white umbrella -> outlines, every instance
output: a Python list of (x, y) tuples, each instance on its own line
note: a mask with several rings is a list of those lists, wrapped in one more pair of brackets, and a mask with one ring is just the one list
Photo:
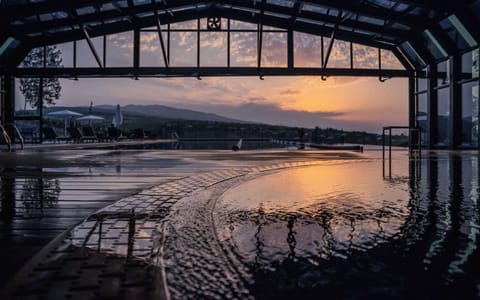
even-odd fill
[(82, 114), (68, 110), (68, 109), (64, 110), (47, 113), (46, 115), (50, 116), (63, 117), (65, 118), (64, 123), (64, 134), (66, 137), (67, 133), (67, 118), (73, 116), (82, 116)]
[(120, 105), (117, 104), (117, 106), (115, 114), (113, 118), (112, 119), (112, 123), (114, 126), (115, 127), (119, 127), (123, 122), (123, 115), (120, 108)]
[(98, 121), (105, 120), (105, 118), (100, 116), (93, 115), (89, 114), (91, 115), (88, 115), (77, 118), (77, 121), (89, 121), (89, 125), (91, 125), (92, 121)]
[(83, 121), (87, 120), (90, 121), (101, 120), (105, 120), (105, 118), (100, 116), (92, 115), (85, 115), (87, 116), (83, 116), (76, 119), (79, 121)]

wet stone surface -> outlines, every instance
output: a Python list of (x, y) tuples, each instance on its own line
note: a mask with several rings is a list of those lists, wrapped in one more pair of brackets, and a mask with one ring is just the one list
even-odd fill
[[(177, 179), (142, 191), (137, 194), (127, 197), (99, 210), (61, 237), (48, 245), (21, 270), (17, 274), (15, 280), (9, 283), (3, 294), (8, 298), (24, 299), (33, 298), (57, 299), (118, 298), (132, 299), (149, 298), (172, 298), (177, 299), (192, 298), (222, 298), (229, 297), (245, 299), (250, 297), (247, 287), (248, 277), (244, 270), (232, 264), (233, 257), (228, 257), (216, 239), (215, 233), (205, 226), (206, 222), (211, 222), (210, 214), (214, 200), (219, 195), (211, 195), (202, 201), (195, 201), (195, 213), (184, 219), (193, 220), (178, 235), (171, 231), (177, 224), (169, 218), (173, 207), (179, 200), (194, 196), (203, 192), (211, 193), (225, 190), (232, 184), (228, 182), (250, 174), (315, 164), (319, 162), (291, 162), (258, 167), (252, 167), (213, 171)], [(177, 263), (191, 271), (186, 278), (179, 276)], [(181, 252), (175, 251), (177, 244), (186, 251)], [(211, 189), (217, 185), (221, 188)]]

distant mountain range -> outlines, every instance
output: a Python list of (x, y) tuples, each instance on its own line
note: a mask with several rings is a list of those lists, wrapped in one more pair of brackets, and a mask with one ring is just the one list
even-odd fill
[[(209, 121), (223, 122), (246, 123), (245, 121), (233, 119), (214, 114), (191, 110), (185, 109), (181, 109), (167, 106), (163, 105), (128, 105), (120, 107), (125, 115), (129, 113), (137, 115), (143, 115), (151, 117), (155, 117), (163, 119), (177, 119), (186, 120)], [(117, 107), (113, 105), (99, 105), (94, 107), (94, 109), (100, 109), (109, 110), (113, 112)]]
[[(120, 107), (125, 117), (132, 116), (139, 117), (143, 116), (148, 117), (155, 117), (155, 118), (172, 120), (176, 119), (185, 120), (208, 121), (214, 122), (239, 123), (250, 123), (245, 121), (225, 117), (215, 114), (185, 109), (176, 108), (163, 105), (128, 105)], [(99, 105), (93, 107), (93, 114), (102, 115), (113, 115), (116, 109), (116, 105)], [(88, 107), (70, 107), (56, 106), (45, 109), (45, 113), (58, 110), (67, 109), (73, 109), (73, 110), (83, 114), (88, 114)]]

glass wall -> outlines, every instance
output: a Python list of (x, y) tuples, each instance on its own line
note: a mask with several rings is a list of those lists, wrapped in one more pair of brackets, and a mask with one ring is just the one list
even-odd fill
[(462, 84), (462, 145), (469, 146), (478, 146), (478, 137), (479, 123), (478, 119), (479, 115), (479, 86), (477, 81)]
[(462, 145), (469, 147), (478, 147), (479, 131), (479, 84), (478, 80), (479, 74), (479, 48), (461, 55), (461, 74), (460, 78), (461, 84), (462, 106), (461, 105), (462, 115), (462, 119), (461, 123), (462, 129)]
[(426, 145), (426, 143), (428, 140), (428, 99), (427, 94), (425, 91), (424, 93), (418, 94), (417, 97), (418, 101), (417, 112), (416, 120), (417, 118), (417, 126), (420, 127), (421, 131), (421, 137), (422, 145)]
[(417, 78), (417, 92), (427, 91), (427, 77), (428, 76), (427, 72), (427, 68), (424, 68), (421, 73)]
[(450, 87), (445, 87), (437, 90), (437, 141), (436, 145), (441, 147), (449, 145), (451, 137), (450, 138), (449, 126), (451, 114), (450, 113)]

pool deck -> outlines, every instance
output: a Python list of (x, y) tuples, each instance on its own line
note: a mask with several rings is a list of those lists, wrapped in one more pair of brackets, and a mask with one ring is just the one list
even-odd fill
[(156, 243), (164, 221), (177, 201), (202, 190), (206, 190), (216, 185), (249, 175), (328, 162), (333, 160), (360, 159), (360, 155), (347, 152), (279, 150), (265, 151), (162, 151), (81, 149), (43, 148), (14, 153), (0, 153), (0, 162), (4, 168), (2, 172), (2, 185), (14, 184), (17, 195), (12, 198), (25, 201), (19, 194), (23, 195), (31, 188), (24, 183), (33, 178), (41, 181), (48, 178), (55, 178), (61, 191), (57, 197), (55, 205), (25, 212), (18, 208), (8, 220), (2, 219), (0, 226), (4, 257), (12, 257), (12, 263), (4, 276), (6, 281), (16, 272), (14, 280), (10, 280), (3, 292), (6, 298), (28, 298), (40, 295), (51, 299), (70, 298), (144, 298), (155, 297), (168, 298), (168, 291), (165, 287), (164, 272), (161, 267), (152, 267), (148, 260), (161, 252), (161, 244)]

